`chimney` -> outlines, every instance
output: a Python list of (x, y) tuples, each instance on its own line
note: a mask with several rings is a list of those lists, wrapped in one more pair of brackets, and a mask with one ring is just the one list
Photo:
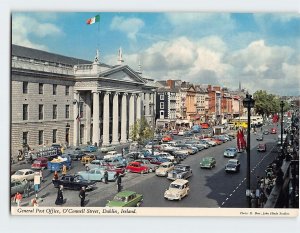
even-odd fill
[(175, 87), (175, 83), (174, 80), (167, 80), (166, 82), (170, 89), (173, 89)]

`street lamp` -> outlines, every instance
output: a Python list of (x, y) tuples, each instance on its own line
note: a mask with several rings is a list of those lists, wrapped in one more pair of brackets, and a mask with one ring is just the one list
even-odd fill
[(283, 112), (284, 102), (282, 101), (280, 102), (281, 112), (281, 153), (283, 153)]
[(79, 124), (80, 120), (80, 102), (76, 99), (73, 100), (73, 105), (76, 106), (77, 106), (77, 116), (76, 120), (77, 130), (76, 134), (77, 132), (76, 145), (74, 146), (79, 146), (80, 130), (80, 122)]
[(247, 187), (246, 194), (248, 202), (248, 207), (251, 208), (250, 188), (250, 149), (250, 128), (251, 120), (250, 122), (251, 112), (251, 108), (253, 108), (256, 100), (252, 99), (252, 95), (248, 94), (246, 94), (246, 96), (243, 101), (243, 105), (246, 109), (247, 108), (248, 115), (247, 126), (247, 149), (246, 147), (247, 155)]

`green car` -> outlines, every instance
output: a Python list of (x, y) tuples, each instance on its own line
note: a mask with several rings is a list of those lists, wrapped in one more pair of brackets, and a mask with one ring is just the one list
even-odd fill
[(203, 168), (210, 168), (210, 169), (216, 166), (216, 161), (214, 157), (204, 157), (200, 163), (200, 167)]
[(116, 194), (112, 201), (108, 201), (108, 202), (106, 205), (106, 207), (139, 207), (142, 203), (143, 199), (143, 195), (141, 194), (137, 194), (136, 192), (132, 191), (123, 191)]

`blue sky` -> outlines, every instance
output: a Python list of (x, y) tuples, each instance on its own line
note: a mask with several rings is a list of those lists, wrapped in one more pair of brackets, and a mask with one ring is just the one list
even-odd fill
[[(257, 14), (243, 13), (236, 14), (224, 13), (149, 13), (87, 12), (83, 13), (69, 12), (12, 12), (12, 42), (16, 44), (74, 57), (93, 60), (97, 46), (100, 50), (100, 61), (112, 65), (117, 63), (118, 48), (122, 46), (124, 62), (137, 70), (139, 61), (142, 65), (143, 75), (157, 80), (172, 79), (179, 79), (189, 81), (194, 83), (220, 85), (235, 89), (239, 86), (237, 82), (241, 81), (243, 87), (253, 93), (257, 90), (262, 89), (274, 94), (285, 95), (300, 95), (299, 77), (300, 65), (299, 45), (300, 41), (300, 18), (298, 14), (278, 13)], [(101, 16), (100, 22), (92, 25), (87, 25), (86, 20), (98, 14)]]

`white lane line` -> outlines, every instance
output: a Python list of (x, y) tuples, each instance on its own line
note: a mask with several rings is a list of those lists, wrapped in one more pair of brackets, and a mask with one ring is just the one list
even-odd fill
[(221, 205), (223, 206), (225, 203), (224, 201)]
[(237, 188), (234, 190), (233, 189), (233, 194), (235, 192)]
[(228, 199), (230, 198), (226, 198), (226, 202)]
[(232, 195), (233, 194), (228, 195), (231, 197)]

